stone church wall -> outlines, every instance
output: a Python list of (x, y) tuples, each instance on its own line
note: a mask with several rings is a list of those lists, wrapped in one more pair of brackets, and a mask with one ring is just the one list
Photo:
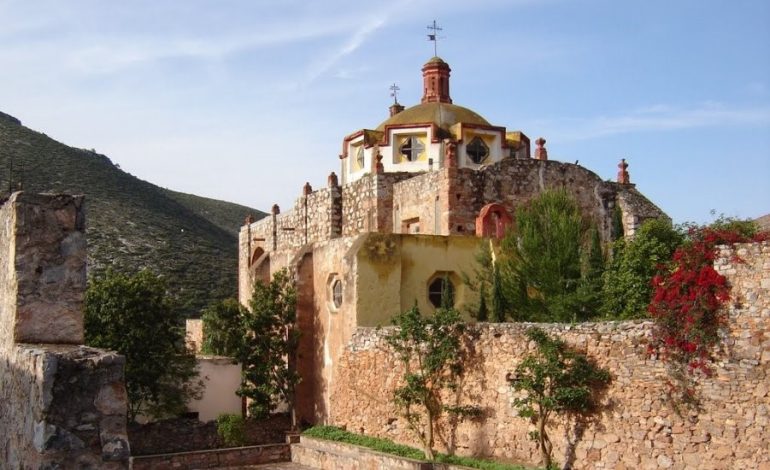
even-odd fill
[[(606, 406), (588, 426), (556, 420), (560, 425), (549, 432), (554, 444), (554, 458), (562, 464), (569, 463), (575, 468), (769, 469), (770, 463), (770, 327), (770, 243), (722, 247), (714, 267), (728, 278), (733, 290), (729, 313), (729, 329), (724, 350), (719, 353), (714, 376), (700, 380), (703, 410), (677, 415), (666, 401), (667, 375), (663, 362), (646, 353), (652, 330), (650, 321), (589, 323), (574, 325), (538, 325), (592, 357), (611, 371), (613, 380), (603, 400)], [(459, 454), (493, 455), (538, 463), (539, 457), (535, 444), (528, 439), (529, 423), (518, 416), (511, 403), (516, 396), (505, 378), (534, 346), (523, 337), (528, 324), (477, 324), (478, 337), (471, 345), (472, 365), (452, 400), (453, 404), (481, 404), (485, 418), (453, 426), (443, 422), (439, 438), (442, 447), (455, 449)], [(331, 383), (327, 422), (354, 431), (415, 444), (404, 423), (390, 403), (391, 393), (401, 377), (401, 366), (381, 339), (386, 330), (359, 327), (336, 364), (335, 382)]]
[(126, 394), (123, 379), (124, 358), (116, 354), (82, 346), (83, 334), (82, 304), (85, 287), (85, 268), (86, 264), (83, 201), (82, 197), (16, 193), (0, 207), (0, 290), (0, 378), (0, 460), (2, 469), (73, 468), (123, 469), (128, 467), (129, 446), (126, 434)]

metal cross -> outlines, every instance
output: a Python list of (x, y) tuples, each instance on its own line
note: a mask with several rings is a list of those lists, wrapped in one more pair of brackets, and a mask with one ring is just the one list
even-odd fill
[(391, 90), (390, 97), (391, 95), (394, 99), (394, 104), (398, 104), (397, 98), (397, 94), (400, 89), (394, 82), (389, 88)]
[(443, 29), (438, 26), (435, 20), (433, 20), (432, 24), (427, 26), (428, 31), (429, 30), (433, 32), (428, 34), (428, 40), (434, 42), (434, 56), (437, 56), (437, 43), (438, 37), (437, 33)]

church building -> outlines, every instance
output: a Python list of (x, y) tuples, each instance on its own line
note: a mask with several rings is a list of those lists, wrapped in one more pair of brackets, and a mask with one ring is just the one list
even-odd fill
[(450, 65), (435, 56), (422, 67), (423, 95), (419, 104), (406, 108), (395, 101), (386, 120), (372, 129), (363, 128), (343, 138), (338, 172), (329, 174), (326, 187), (314, 189), (307, 183), (292, 208), (283, 213), (276, 204), (268, 216), (258, 221), (247, 220), (239, 235), (239, 300), (247, 306), (255, 280), (267, 281), (279, 269), (288, 268), (296, 275), (298, 296), (298, 322), (302, 333), (298, 364), (303, 383), (299, 384), (297, 411), (302, 420), (312, 423), (328, 423), (335, 412), (329, 394), (336, 377), (349, 371), (337, 370), (336, 364), (358, 328), (389, 324), (393, 315), (416, 304), (427, 313), (438, 305), (445, 282), (453, 292), (455, 305), (460, 309), (475, 302), (474, 293), (461, 283), (463, 274), (472, 272), (481, 241), (501, 238), (514, 219), (517, 209), (547, 189), (564, 188), (575, 198), (584, 215), (593, 221), (605, 241), (613, 237), (613, 214), (620, 209), (624, 234), (631, 236), (644, 220), (667, 216), (631, 185), (625, 161), (620, 162), (617, 182), (604, 181), (592, 171), (575, 164), (549, 160), (544, 139), (537, 139), (533, 157), (529, 138), (524, 133), (493, 124), (471, 109), (453, 103), (450, 92)]

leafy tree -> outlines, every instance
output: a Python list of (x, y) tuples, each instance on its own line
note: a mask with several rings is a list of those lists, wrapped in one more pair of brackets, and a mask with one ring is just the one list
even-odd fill
[(299, 376), (295, 369), (295, 363), (299, 337), (299, 332), (296, 326), (296, 290), (288, 272), (284, 269), (275, 274), (271, 282), (265, 283), (259, 280), (255, 284), (249, 312), (245, 314), (244, 323), (246, 336), (241, 355), (243, 371), (242, 383), (238, 393), (251, 399), (249, 410), (254, 417), (265, 417), (275, 410), (280, 403), (287, 403), (291, 411), (293, 428), (296, 428), (296, 417), (294, 409), (295, 397), (295, 388), (299, 381)]
[(608, 371), (597, 366), (583, 354), (577, 352), (570, 348), (560, 339), (552, 338), (540, 328), (531, 328), (525, 333), (529, 340), (535, 342), (537, 349), (535, 353), (527, 355), (516, 368), (510, 382), (515, 391), (524, 391), (526, 395), (514, 399), (514, 405), (518, 410), (519, 416), (527, 418), (537, 426), (537, 430), (530, 433), (530, 437), (538, 442), (542, 461), (546, 468), (550, 468), (552, 464), (552, 444), (547, 432), (551, 417), (555, 414), (575, 413), (580, 414), (588, 414), (595, 410), (597, 405), (596, 393), (610, 382), (610, 375)]
[(443, 413), (468, 414), (474, 412), (470, 408), (444, 406), (441, 397), (441, 391), (455, 386), (458, 377), (462, 371), (462, 363), (460, 353), (461, 340), (466, 325), (462, 322), (459, 312), (442, 302), (443, 306), (429, 316), (422, 316), (416, 305), (411, 309), (396, 316), (392, 322), (397, 327), (385, 340), (396, 353), (404, 366), (404, 385), (394, 391), (394, 403), (409, 427), (420, 442), (428, 460), (435, 460), (434, 448), (436, 423)]
[(163, 279), (146, 270), (131, 276), (108, 271), (102, 278), (92, 280), (85, 296), (85, 331), (86, 345), (114, 350), (126, 357), (125, 376), (128, 399), (128, 419), (133, 422), (139, 414), (146, 414), (157, 418), (182, 413), (189, 399), (200, 397), (202, 382), (193, 380), (197, 375), (195, 355), (186, 350), (179, 316), (171, 305)]
[(627, 319), (644, 317), (653, 291), (651, 280), (656, 273), (659, 265), (668, 263), (677, 247), (683, 243), (684, 235), (673, 227), (668, 220), (654, 219), (643, 223), (632, 240), (620, 239), (613, 243), (613, 257), (603, 276), (603, 302), (601, 308), (602, 314), (608, 318)]
[(239, 358), (242, 352), (245, 337), (244, 320), (249, 312), (235, 299), (227, 299), (212, 304), (203, 311), (201, 317), (203, 324), (203, 339), (202, 351), (206, 353)]
[(593, 251), (596, 255), (592, 258), (591, 225), (584, 221), (576, 202), (563, 190), (545, 192), (517, 211), (515, 230), (510, 230), (502, 242), (499, 260), (500, 274), (508, 310), (515, 321), (549, 321), (572, 322), (586, 320), (595, 314), (593, 298), (597, 295), (599, 283), (589, 281), (597, 276), (596, 269), (601, 269), (595, 261), (601, 249)]

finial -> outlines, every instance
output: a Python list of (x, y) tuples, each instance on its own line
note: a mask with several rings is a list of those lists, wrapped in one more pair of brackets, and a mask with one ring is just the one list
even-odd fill
[(271, 213), (274, 215), (276, 215), (280, 213), (280, 209), (277, 203), (272, 206)]
[(376, 155), (375, 173), (380, 174), (380, 173), (384, 173), (384, 166), (382, 163), (383, 156), (378, 152)]
[(245, 225), (249, 225), (253, 223), (254, 222), (254, 218), (252, 214), (248, 214), (245, 219), (244, 222)]
[(428, 34), (428, 40), (434, 42), (434, 56), (437, 56), (437, 45), (438, 37), (437, 33), (443, 29), (438, 26), (436, 20), (434, 19), (431, 25), (427, 25), (427, 29), (433, 32)]
[(534, 158), (540, 160), (548, 160), (547, 150), (545, 147), (546, 140), (542, 136), (535, 141), (536, 145), (535, 156)]
[(397, 94), (400, 89), (394, 82), (389, 88), (391, 91), (390, 96), (394, 98), (394, 105), (398, 105), (399, 103), (398, 104)]
[(456, 158), (457, 143), (450, 139), (444, 139), (445, 147), (445, 152), (444, 167), (449, 168), (457, 168), (457, 156)]
[(630, 166), (626, 162), (625, 158), (622, 158), (620, 163), (618, 165), (619, 170), (617, 174), (617, 183), (624, 184), (630, 184), (630, 176), (627, 170), (628, 166)]
[(303, 188), (303, 195), (306, 196), (307, 196), (313, 192), (312, 188), (309, 182), (306, 182)]
[(339, 187), (338, 186), (338, 178), (335, 172), (331, 172), (328, 177), (327, 181), (328, 185), (328, 187), (333, 188)]

